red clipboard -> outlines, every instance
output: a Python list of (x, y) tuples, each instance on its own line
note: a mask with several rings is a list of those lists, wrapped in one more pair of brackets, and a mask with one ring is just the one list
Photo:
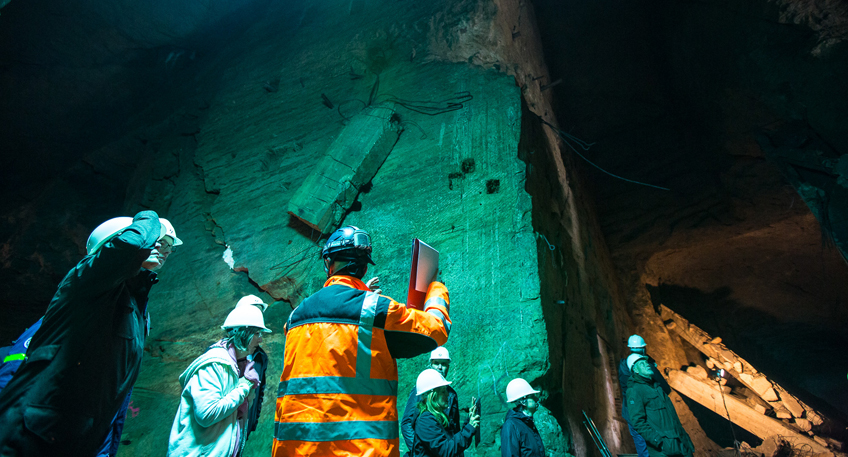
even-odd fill
[(417, 238), (413, 240), (412, 249), (412, 258), (410, 274), (410, 280), (406, 305), (411, 308), (423, 310), (427, 290), (431, 282), (435, 280), (438, 272), (438, 267), (439, 255), (438, 251)]

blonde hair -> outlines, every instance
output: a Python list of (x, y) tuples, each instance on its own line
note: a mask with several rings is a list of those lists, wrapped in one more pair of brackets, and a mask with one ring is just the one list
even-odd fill
[(443, 427), (447, 427), (448, 423), (448, 419), (443, 410), (446, 405), (447, 390), (445, 386), (442, 386), (425, 393), (418, 403), (419, 412), (422, 413), (426, 411), (431, 413), (435, 417), (437, 422)]
[(238, 351), (246, 351), (254, 334), (260, 330), (262, 330), (259, 327), (245, 326), (244, 327), (232, 328), (227, 329), (227, 342), (233, 344)]

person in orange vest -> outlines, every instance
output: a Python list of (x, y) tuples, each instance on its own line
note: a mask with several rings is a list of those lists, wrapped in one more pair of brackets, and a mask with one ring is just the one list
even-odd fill
[(399, 456), (399, 439), (397, 401), (398, 373), (396, 359), (413, 357), (431, 351), (447, 342), (450, 329), (449, 300), (447, 287), (439, 282), (431, 283), (425, 298), (424, 311), (413, 309), (370, 290), (362, 280), (370, 264), (374, 266), (371, 241), (367, 232), (356, 227), (348, 226), (334, 231), (321, 251), (328, 279), (321, 290), (306, 298), (290, 315), (284, 329), (286, 333), (284, 362), (278, 392), (275, 416), (275, 434), (272, 451), (274, 457), (313, 455), (330, 456)]

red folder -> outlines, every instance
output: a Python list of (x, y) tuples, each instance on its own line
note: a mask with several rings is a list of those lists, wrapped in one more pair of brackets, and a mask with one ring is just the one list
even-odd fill
[(411, 308), (423, 310), (426, 294), (430, 283), (436, 279), (438, 271), (438, 267), (439, 253), (433, 248), (417, 238), (413, 240), (412, 251), (412, 260), (408, 295), (406, 305)]

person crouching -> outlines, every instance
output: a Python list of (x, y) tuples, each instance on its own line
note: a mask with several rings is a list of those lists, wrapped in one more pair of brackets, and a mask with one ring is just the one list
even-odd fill
[(169, 439), (168, 456), (192, 457), (196, 456), (219, 457), (234, 457), (241, 452), (244, 440), (250, 394), (260, 382), (252, 361), (247, 359), (262, 341), (262, 333), (272, 332), (265, 327), (262, 311), (254, 306), (239, 306), (229, 313), (222, 328), (227, 331), (227, 337), (212, 345), (179, 376), (182, 389), (180, 405), (173, 423)]
[(448, 400), (447, 386), (452, 383), (445, 380), (441, 373), (431, 368), (423, 371), (417, 378), (416, 387), (417, 394), (420, 398), (418, 405), (420, 413), (414, 424), (414, 436), (412, 453), (413, 457), (451, 457), (462, 456), (465, 449), (469, 447), (480, 421), (480, 416), (476, 412), (476, 399), (472, 398), (472, 405), (469, 411), (469, 422), (455, 435), (447, 431), (448, 419), (444, 413)]

